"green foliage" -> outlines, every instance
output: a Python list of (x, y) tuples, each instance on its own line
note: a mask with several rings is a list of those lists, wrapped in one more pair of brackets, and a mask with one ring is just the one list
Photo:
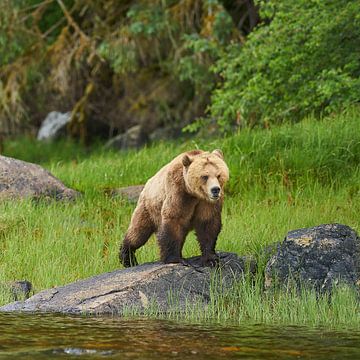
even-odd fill
[(360, 101), (360, 3), (356, 0), (327, 0), (323, 1), (311, 0), (287, 0), (275, 1), (260, 1), (263, 18), (272, 17), (271, 23), (260, 26), (251, 33), (243, 46), (237, 43), (231, 44), (213, 69), (222, 76), (224, 81), (213, 94), (210, 112), (224, 130), (231, 128), (235, 123), (240, 126), (274, 123), (286, 120), (297, 121), (309, 114), (327, 114), (338, 111)]
[(13, 2), (8, 0), (3, 0), (0, 5), (0, 66), (5, 65), (14, 60), (23, 53), (24, 49), (32, 41), (33, 37), (25, 31), (25, 27), (21, 24), (19, 11), (21, 6), (23, 6), (27, 3), (23, 1), (16, 1), (14, 5)]
[(142, 35), (146, 37), (151, 37), (155, 35), (163, 32), (166, 28), (167, 23), (164, 8), (161, 4), (142, 6), (138, 4), (134, 4), (127, 13), (127, 17), (130, 21), (129, 30), (131, 34), (138, 35)]
[[(44, 34), (49, 32), (49, 35), (46, 40), (49, 44), (55, 41), (61, 30), (61, 27), (57, 26), (59, 24), (65, 24), (65, 21), (63, 12), (56, 1), (51, 1), (46, 7), (39, 21), (38, 26), (40, 31)], [(65, 6), (71, 11), (75, 4), (76, 0), (62, 0)], [(42, 3), (42, 0), (26, 0), (34, 5), (38, 5)]]
[(115, 72), (119, 74), (124, 74), (130, 72), (135, 72), (138, 67), (137, 61), (138, 61), (135, 44), (133, 42), (129, 42), (124, 44), (121, 40), (117, 41), (114, 41), (110, 43), (105, 39), (98, 47), (98, 51), (99, 55), (108, 61)]
[[(63, 17), (63, 13), (56, 1), (50, 2), (47, 6), (38, 23), (36, 21), (36, 11), (42, 4), (43, 0), (18, 0), (14, 1), (6, 0), (2, 0), (0, 4), (0, 66), (8, 64), (23, 56), (35, 43), (43, 39), (39, 38), (39, 33), (45, 33), (53, 28)], [(52, 35), (49, 39), (54, 40), (59, 33), (59, 29), (55, 27), (50, 33)], [(74, 0), (63, 0), (65, 5), (70, 7), (74, 5)]]
[[(360, 101), (360, 6), (357, 0), (318, 0), (258, 0), (263, 21), (246, 39), (233, 22), (237, 19), (246, 19), (246, 8), (244, 4), (239, 7), (244, 13), (235, 14), (237, 7), (224, 0), (181, 1), (177, 0), (136, 0), (121, 2), (110, 0), (91, 2), (84, 0), (43, 1), (39, 0), (3, 0), (0, 6), (0, 133), (13, 133), (26, 121), (36, 128), (47, 112), (56, 108), (75, 111), (73, 119), (83, 119), (81, 126), (72, 126), (75, 137), (86, 132), (83, 128), (99, 118), (116, 131), (122, 132), (135, 122), (147, 125), (151, 130), (160, 126), (181, 126), (192, 132), (217, 124), (224, 131), (232, 131), (235, 125), (241, 128), (259, 125), (265, 126), (284, 121), (297, 121), (310, 114), (321, 116), (339, 111)], [(91, 96), (85, 95), (88, 85), (92, 90)]]
[[(144, 1), (142, 2), (133, 2), (127, 11), (118, 21), (118, 28), (115, 29), (116, 37), (109, 29), (103, 40), (99, 43), (98, 48), (99, 53), (104, 59), (108, 60), (115, 73), (120, 74), (132, 73), (136, 71), (141, 67), (155, 63), (163, 62), (172, 52), (174, 46), (176, 46), (175, 37), (175, 31), (177, 24), (171, 17), (168, 6), (171, 5), (171, 1), (156, 1), (148, 2)], [(170, 47), (167, 52), (162, 51), (165, 44)], [(173, 44), (169, 43), (169, 37)]]
[(184, 35), (184, 42), (183, 46), (184, 52), (177, 65), (176, 71), (181, 81), (189, 81), (204, 89), (209, 90), (213, 87), (214, 77), (209, 70), (209, 64), (214, 59), (218, 58), (219, 52), (219, 45), (215, 40), (202, 37), (198, 34), (193, 34), (189, 35)]

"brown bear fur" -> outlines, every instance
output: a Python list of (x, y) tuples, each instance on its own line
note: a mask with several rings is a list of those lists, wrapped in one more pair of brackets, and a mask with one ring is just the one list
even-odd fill
[(151, 235), (155, 232), (159, 244), (161, 261), (165, 263), (184, 263), (182, 256), (182, 250), (186, 236), (191, 230), (195, 230), (202, 254), (201, 261), (204, 266), (214, 266), (216, 262), (215, 247), (218, 235), (221, 229), (221, 213), (224, 196), (224, 186), (229, 178), (229, 171), (220, 150), (215, 150), (211, 153), (198, 150), (194, 150), (179, 155), (155, 174), (146, 184), (139, 198), (137, 206), (133, 213), (129, 227), (120, 250), (119, 259), (125, 267), (137, 265), (135, 250), (145, 244)]

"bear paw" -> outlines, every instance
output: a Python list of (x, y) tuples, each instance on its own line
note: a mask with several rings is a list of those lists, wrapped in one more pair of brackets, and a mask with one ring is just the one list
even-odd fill
[(166, 264), (172, 264), (177, 263), (181, 264), (185, 266), (190, 266), (189, 262), (186, 260), (182, 258), (173, 256), (171, 256), (167, 258), (163, 261)]
[(200, 258), (200, 263), (202, 267), (217, 267), (219, 264), (220, 259), (218, 255), (214, 254), (213, 255), (209, 255), (203, 256)]

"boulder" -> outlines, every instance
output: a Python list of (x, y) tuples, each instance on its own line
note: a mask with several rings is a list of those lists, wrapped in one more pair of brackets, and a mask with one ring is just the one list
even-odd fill
[(9, 283), (1, 284), (0, 285), (0, 291), (8, 293), (14, 301), (28, 299), (32, 290), (32, 285), (29, 281), (25, 280), (20, 280), (22, 281), (14, 281)]
[(180, 128), (170, 127), (158, 127), (160, 128), (156, 128), (153, 132), (151, 132), (149, 136), (149, 140), (152, 142), (157, 142), (155, 141), (174, 139), (179, 138), (182, 134), (182, 132)]
[(220, 261), (218, 270), (200, 267), (199, 262), (200, 256), (189, 259), (191, 266), (186, 266), (179, 264), (148, 263), (131, 268), (124, 269), (102, 274), (64, 286), (42, 291), (25, 301), (19, 301), (1, 307), (0, 311), (43, 312), (50, 312), (80, 314), (123, 314), (127, 312), (136, 310), (139, 314), (144, 313), (151, 308), (162, 313), (184, 310), (187, 305), (198, 304), (205, 306), (210, 300), (210, 283), (219, 285), (223, 291), (228, 288), (236, 281), (240, 279), (246, 270), (255, 271), (255, 265), (253, 261), (246, 258), (241, 258), (231, 253), (219, 253)]
[(118, 135), (108, 141), (104, 146), (105, 149), (111, 149), (111, 148), (119, 150), (124, 150), (134, 148), (139, 148), (144, 145), (148, 141), (148, 137), (143, 129), (142, 125), (137, 125), (130, 128), (124, 133)]
[(80, 193), (66, 187), (62, 182), (45, 169), (38, 165), (3, 156), (0, 156), (0, 200), (18, 198), (25, 198), (29, 197), (34, 198), (54, 198), (57, 200), (74, 200)]
[(134, 186), (123, 187), (109, 190), (110, 196), (114, 197), (119, 196), (124, 198), (130, 202), (136, 203), (137, 202), (142, 191), (144, 187), (144, 185), (132, 185)]
[(339, 224), (325, 224), (314, 227), (295, 230), (289, 232), (282, 243), (278, 245), (276, 253), (271, 257), (266, 266), (265, 273), (265, 287), (270, 290), (274, 285), (281, 286), (288, 286), (288, 284), (294, 284), (299, 289), (303, 286), (309, 286), (315, 289), (317, 293), (330, 293), (334, 284), (343, 283), (353, 286), (360, 285), (360, 240), (356, 232), (348, 226)]
[(63, 113), (54, 111), (50, 112), (42, 123), (37, 135), (37, 140), (52, 140), (56, 139), (65, 134), (67, 125), (71, 119), (71, 112)]

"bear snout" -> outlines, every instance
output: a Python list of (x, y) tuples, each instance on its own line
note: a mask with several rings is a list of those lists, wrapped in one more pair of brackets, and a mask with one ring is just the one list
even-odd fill
[(211, 193), (211, 197), (214, 199), (220, 198), (219, 197), (220, 193), (220, 189), (221, 190), (219, 186), (214, 186), (210, 189)]
[(211, 188), (211, 191), (212, 195), (217, 197), (219, 195), (220, 191), (220, 187), (216, 186), (215, 186)]

